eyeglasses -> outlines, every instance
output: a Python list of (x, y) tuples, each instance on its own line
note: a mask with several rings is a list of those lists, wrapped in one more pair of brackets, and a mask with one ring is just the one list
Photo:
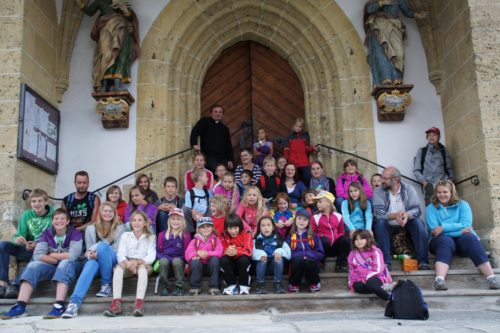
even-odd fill
[(390, 180), (396, 177), (394, 176), (390, 176), (392, 177), (380, 177), (385, 180)]

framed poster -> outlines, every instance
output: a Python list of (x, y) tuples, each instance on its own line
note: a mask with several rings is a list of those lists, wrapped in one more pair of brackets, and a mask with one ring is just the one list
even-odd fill
[(58, 154), (59, 136), (60, 114), (59, 110), (53, 106), (26, 84), (22, 84), (21, 88), (19, 118), (18, 141), (17, 157), (46, 171), (52, 174), (57, 174), (58, 170)]

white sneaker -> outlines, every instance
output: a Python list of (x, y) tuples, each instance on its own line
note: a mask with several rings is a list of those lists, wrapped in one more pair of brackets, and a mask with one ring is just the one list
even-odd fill
[(248, 286), (240, 286), (239, 295), (249, 295), (250, 287)]
[(73, 318), (78, 316), (78, 305), (74, 303), (69, 303), (68, 306), (65, 311), (62, 315), (61, 317), (65, 319)]
[(223, 290), (223, 295), (237, 295), (238, 293), (238, 289), (236, 285), (231, 285), (227, 287)]

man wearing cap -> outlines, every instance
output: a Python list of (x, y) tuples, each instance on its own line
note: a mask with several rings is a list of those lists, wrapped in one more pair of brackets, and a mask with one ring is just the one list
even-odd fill
[(376, 188), (373, 197), (373, 207), (376, 220), (374, 227), (375, 238), (379, 247), (383, 251), (385, 265), (390, 269), (392, 260), (391, 253), (392, 234), (393, 228), (403, 227), (409, 232), (415, 248), (416, 255), (419, 265), (419, 270), (426, 270), (430, 269), (428, 258), (427, 236), (425, 226), (420, 217), (421, 211), (418, 197), (415, 188), (408, 184), (401, 182), (401, 173), (396, 167), (387, 167), (382, 174), (382, 185)]
[(449, 154), (444, 145), (439, 142), (440, 138), (440, 130), (436, 127), (431, 127), (425, 132), (428, 143), (426, 146), (419, 149), (414, 159), (414, 166), (413, 171), (416, 178), (421, 183), (425, 193), (425, 201), (427, 206), (430, 202), (430, 199), (434, 192), (433, 184), (440, 180), (454, 180), (454, 175), (452, 161)]

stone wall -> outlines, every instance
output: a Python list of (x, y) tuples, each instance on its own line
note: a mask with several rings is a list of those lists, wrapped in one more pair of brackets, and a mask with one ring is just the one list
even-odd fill
[(472, 205), (474, 216), (474, 225), (484, 239), (490, 241), (489, 245), (495, 258), (500, 258), (500, 108), (498, 101), (500, 86), (499, 80), (500, 70), (500, 43), (498, 23), (500, 19), (500, 0), (464, 0), (456, 1), (436, 0), (429, 5), (433, 37), (427, 40), (427, 46), (432, 40), (436, 49), (433, 69), (442, 73), (442, 79), (438, 88), (441, 94), (442, 108), (448, 147), (455, 158), (456, 172), (459, 180), (475, 174), (480, 175), (481, 185), (476, 187), (467, 182), (459, 186), (460, 193)]
[(35, 0), (15, 1), (2, 0), (0, 4), (0, 20), (3, 28), (0, 34), (0, 53), (4, 62), (0, 69), (0, 168), (2, 172), (0, 179), (0, 239), (9, 238), (14, 230), (12, 222), (16, 222), (20, 214), (26, 207), (21, 198), (21, 193), (24, 188), (32, 188), (39, 187), (45, 189), (49, 194), (53, 194), (55, 177), (16, 158), (17, 146), (18, 118), (20, 91), (20, 83), (27, 83), (51, 103), (57, 105), (55, 90), (56, 56), (57, 19), (54, 1)]
[[(327, 144), (360, 154), (374, 160), (376, 156), (373, 126), (370, 74), (362, 41), (348, 18), (334, 1), (265, 1), (261, 0), (245, 1), (210, 0), (201, 2), (193, 1), (171, 0), (161, 13), (144, 39), (138, 73), (137, 151), (136, 166), (142, 166), (153, 160), (188, 147), (190, 129), (200, 116), (200, 92), (206, 70), (224, 49), (241, 40), (253, 40), (271, 48), (287, 60), (295, 71), (304, 89), (306, 116), (312, 141)], [(157, 166), (156, 169), (168, 170), (168, 174), (181, 175), (190, 165), (190, 158), (172, 160)], [(320, 158), (324, 161), (329, 174), (337, 174), (345, 157), (322, 152)], [(375, 170), (371, 165), (361, 165), (368, 175)], [(158, 178), (155, 182), (158, 189), (162, 180)], [(152, 137), (156, 140), (154, 145), (149, 144)]]

